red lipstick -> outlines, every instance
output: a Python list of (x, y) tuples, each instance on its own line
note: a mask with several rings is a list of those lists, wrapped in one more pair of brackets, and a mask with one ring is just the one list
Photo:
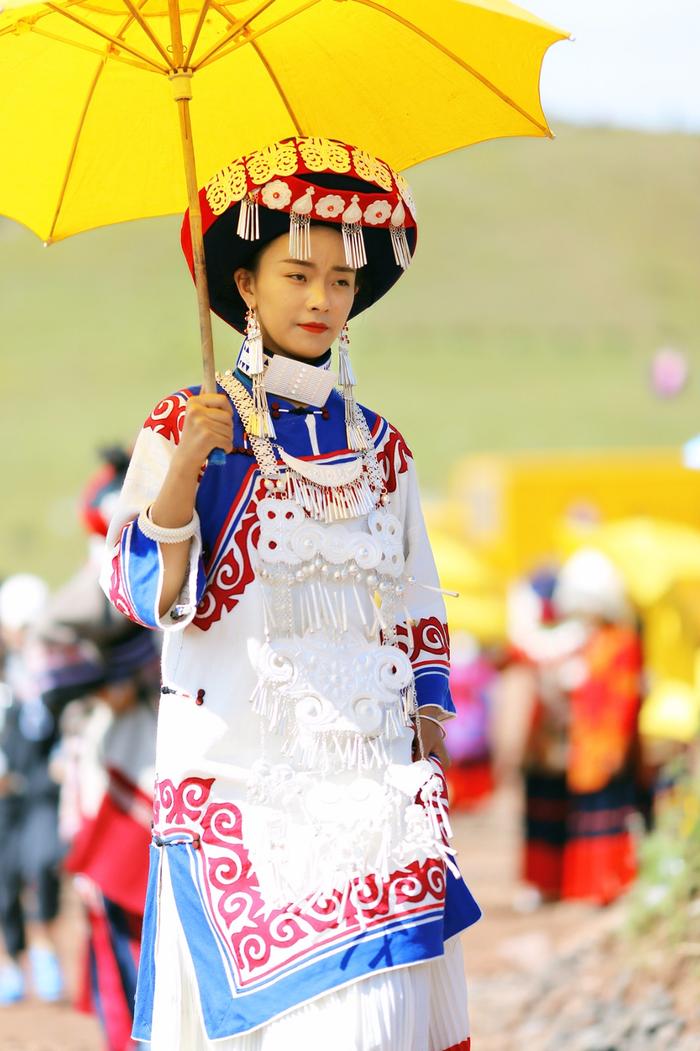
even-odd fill
[(305, 330), (313, 333), (318, 334), (322, 333), (328, 330), (328, 326), (322, 323), (303, 323), (298, 326)]

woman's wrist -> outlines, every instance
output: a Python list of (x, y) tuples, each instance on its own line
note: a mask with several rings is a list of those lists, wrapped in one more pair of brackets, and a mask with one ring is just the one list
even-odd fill
[(440, 720), (434, 716), (423, 713), (419, 709), (417, 716), (421, 721), (431, 723), (438, 727), (444, 740), (446, 736), (446, 732)]
[(138, 520), (139, 528), (144, 535), (153, 541), (164, 544), (176, 544), (191, 540), (197, 531), (199, 523), (197, 512), (193, 511), (190, 519), (182, 525), (174, 526), (164, 526), (154, 522), (151, 513), (151, 505), (140, 513)]
[(186, 526), (193, 518), (200, 469), (201, 465), (194, 472), (186, 461), (174, 459), (170, 465), (165, 481), (158, 496), (149, 507), (149, 518), (154, 526), (166, 529), (178, 529)]
[(176, 449), (172, 459), (168, 473), (177, 475), (181, 481), (193, 483), (196, 487), (202, 467), (204, 461), (200, 455), (190, 453), (185, 446), (180, 445)]

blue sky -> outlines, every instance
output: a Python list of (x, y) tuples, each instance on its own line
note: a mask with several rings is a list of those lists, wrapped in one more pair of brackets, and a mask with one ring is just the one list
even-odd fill
[(676, 130), (700, 132), (700, 0), (516, 0), (525, 8), (574, 35), (575, 42), (561, 42), (553, 47), (545, 59), (542, 78), (542, 97), (545, 110), (550, 117), (585, 123), (601, 123), (656, 130)]

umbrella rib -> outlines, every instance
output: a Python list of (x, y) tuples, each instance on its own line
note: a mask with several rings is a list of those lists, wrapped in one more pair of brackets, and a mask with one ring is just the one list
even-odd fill
[[(64, 177), (48, 236), (47, 243), (51, 243), (56, 225), (65, 197), (68, 184), (72, 171), (79, 141), (90, 106), (101, 75), (104, 70), (109, 54), (109, 48), (107, 48), (102, 55), (86, 97), (84, 105), (77, 126), (67, 163)], [(131, 14), (121, 25), (118, 32), (119, 37), (124, 33), (132, 22)], [(146, 0), (142, 0), (145, 4)]]
[(139, 10), (131, 0), (122, 0), (126, 7), (156, 49), (164, 60), (169, 68), (175, 68), (173, 61), (144, 18)]
[(216, 4), (216, 9), (230, 24), (230, 28), (221, 39), (211, 46), (195, 64), (192, 55), (189, 56), (189, 64), (191, 68), (196, 69), (201, 67), (211, 61), (213, 56), (233, 38), (249, 25), (255, 18), (273, 4), (276, 0), (264, 0), (248, 15), (237, 21)]
[[(31, 31), (36, 35), (49, 39), (72, 48), (76, 48), (98, 56), (104, 59), (104, 51), (84, 43), (79, 43), (51, 32), (42, 29), (34, 24)], [(136, 60), (126, 58), (120, 55), (111, 55), (113, 59), (127, 65), (150, 72), (152, 72), (151, 68)]]
[(386, 8), (373, 0), (354, 0), (363, 6), (371, 8), (387, 16), (405, 27), (445, 55), (449, 59), (458, 65), (501, 99), (505, 103), (523, 116), (546, 136), (552, 138), (552, 133), (546, 124), (542, 124), (511, 98), (469, 64), (434, 38), (397, 13)]
[(272, 68), (263, 54), (258, 44), (253, 42), (252, 47), (266, 70), (275, 88), (285, 107), (294, 126), (297, 136), (302, 136), (303, 132), (300, 124), (286, 94)]
[(46, 243), (51, 243), (56, 225), (65, 197), (67, 187), (74, 164), (78, 143), (91, 102), (104, 66), (106, 56), (104, 56), (95, 74), (86, 98), (73, 141), (67, 164), (64, 178)]
[(200, 12), (187, 52), (188, 58), (191, 61), (196, 46), (198, 42), (201, 31), (203, 27), (206, 15), (211, 5), (211, 0), (204, 0)]
[[(227, 56), (243, 46), (254, 43), (257, 39), (282, 25), (309, 9), (317, 5), (322, 0), (308, 0), (308, 2), (274, 22), (251, 33), (251, 35), (240, 41), (236, 41), (232, 46), (222, 52), (218, 51), (236, 32), (230, 33), (213, 48), (197, 63), (196, 68), (200, 68)], [(214, 5), (217, 10), (227, 18), (231, 17), (221, 9), (218, 5)]]
[[(289, 100), (273, 70), (257, 44), (254, 37), (252, 40), (248, 39), (262, 64), (263, 64), (279, 95), (296, 130), (297, 135), (302, 135), (303, 133), (299, 122)], [(218, 4), (215, 0), (206, 0), (218, 13), (232, 25), (235, 21), (232, 15)]]
[(167, 69), (164, 69), (146, 55), (105, 31), (54, 3), (50, 2), (45, 5), (55, 12), (72, 21), (116, 47), (129, 53), (134, 57), (147, 64), (150, 69), (159, 73), (167, 73)]

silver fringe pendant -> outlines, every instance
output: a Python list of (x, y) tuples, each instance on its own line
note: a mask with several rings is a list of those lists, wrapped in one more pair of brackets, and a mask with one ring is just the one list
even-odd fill
[(290, 213), (290, 230), (289, 247), (291, 258), (304, 261), (311, 259), (310, 224), (310, 217), (313, 206), (313, 195), (315, 191), (314, 187), (309, 186), (303, 196), (293, 203)]
[(252, 382), (253, 406), (246, 422), (246, 429), (249, 435), (258, 438), (272, 438), (276, 436), (273, 423), (269, 411), (264, 383), (264, 357), (262, 337), (255, 309), (251, 308), (248, 312), (247, 319), (246, 335), (249, 349), (249, 356), (250, 374)]
[(361, 222), (362, 216), (362, 211), (358, 203), (359, 199), (358, 195), (352, 195), (351, 203), (344, 212), (342, 218), (342, 234), (347, 265), (359, 270), (367, 264), (367, 259)]
[(390, 233), (393, 251), (396, 264), (404, 270), (408, 269), (411, 263), (412, 259), (407, 239), (405, 225), (405, 209), (403, 204), (400, 200), (394, 210), (391, 217), (391, 224)]
[(357, 408), (354, 395), (354, 388), (356, 384), (356, 379), (350, 361), (349, 353), (350, 339), (347, 325), (343, 325), (339, 339), (339, 382), (342, 389), (345, 411), (346, 440), (348, 449), (355, 451), (364, 451), (369, 448), (365, 434), (358, 425), (357, 415)]
[(257, 196), (257, 192), (250, 192), (241, 200), (237, 229), (237, 235), (241, 238), (247, 240), (259, 240), (260, 235), (259, 224), (259, 210)]
[(284, 476), (287, 496), (299, 504), (312, 519), (329, 524), (363, 516), (376, 508), (380, 497), (380, 490), (374, 474), (368, 468), (365, 457), (359, 457), (350, 462), (331, 466), (298, 459), (287, 453), (280, 447), (279, 455), (286, 468)]

